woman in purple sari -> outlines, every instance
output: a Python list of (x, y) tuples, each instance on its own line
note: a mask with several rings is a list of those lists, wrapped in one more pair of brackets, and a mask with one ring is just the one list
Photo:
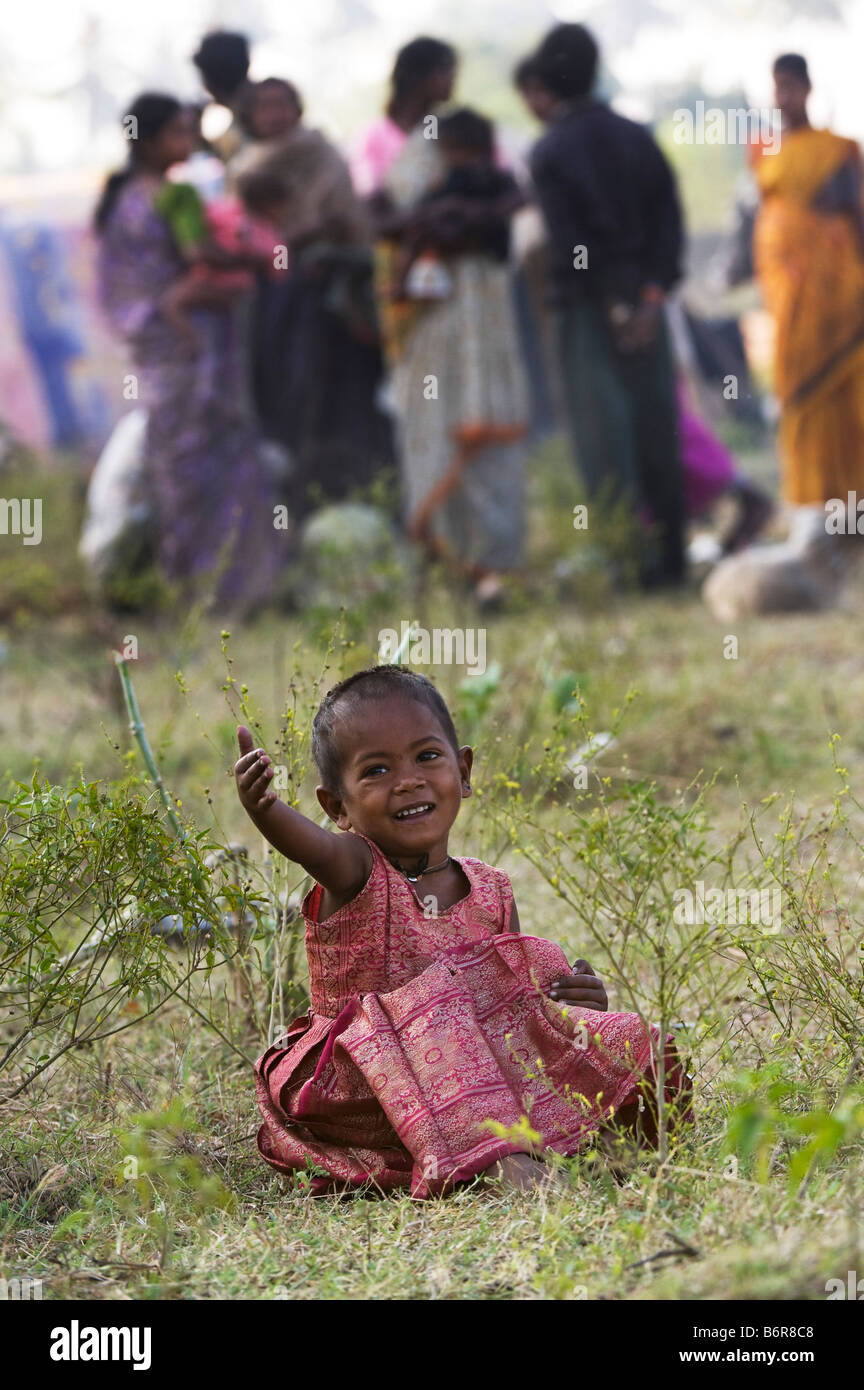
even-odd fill
[(214, 581), (216, 604), (246, 611), (272, 597), (287, 533), (275, 527), (273, 484), (251, 415), (237, 329), (236, 292), (203, 277), (191, 293), (186, 281), (183, 301), (193, 333), (181, 331), (173, 305), (188, 268), (169, 227), (153, 206), (169, 167), (189, 157), (196, 141), (190, 116), (175, 99), (158, 94), (142, 94), (123, 121), (131, 126), (130, 157), (125, 168), (109, 177), (95, 215), (101, 300), (112, 328), (130, 348), (140, 402), (148, 412), (145, 458), (155, 494), (161, 565), (168, 579), (177, 584), (184, 599), (200, 592), (203, 581)]

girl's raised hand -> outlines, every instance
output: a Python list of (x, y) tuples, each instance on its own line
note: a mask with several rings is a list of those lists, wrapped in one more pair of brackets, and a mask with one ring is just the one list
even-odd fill
[(549, 991), (550, 998), (568, 1005), (575, 1005), (605, 1012), (608, 1008), (608, 1000), (605, 988), (586, 960), (578, 959), (572, 966), (573, 974), (562, 976), (552, 981)]
[(237, 726), (240, 755), (234, 769), (237, 788), (241, 802), (258, 829), (278, 852), (304, 868), (325, 890), (323, 915), (327, 916), (356, 894), (368, 878), (372, 868), (372, 853), (363, 837), (353, 833), (337, 834), (323, 828), (278, 798), (271, 785), (276, 770), (264, 749), (254, 747), (252, 735), (246, 726)]
[(255, 748), (251, 732), (244, 726), (238, 726), (238, 742), (241, 755), (235, 764), (234, 771), (238, 794), (242, 804), (249, 814), (255, 815), (267, 810), (279, 801), (276, 793), (269, 788), (275, 770), (270, 759), (263, 749)]

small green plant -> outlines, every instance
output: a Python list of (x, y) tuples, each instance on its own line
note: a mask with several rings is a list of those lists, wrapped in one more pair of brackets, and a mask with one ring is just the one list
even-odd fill
[[(0, 999), (4, 1007), (4, 1042), (0, 1054), (3, 1100), (9, 1100), (69, 1054), (141, 1022), (187, 990), (194, 975), (214, 961), (220, 917), (203, 857), (212, 846), (208, 834), (190, 832), (181, 843), (153, 804), (153, 796), (133, 777), (113, 787), (80, 779), (66, 788), (56, 788), (34, 776), (30, 787), (19, 786), (0, 802), (0, 898), (3, 904), (4, 932), (0, 958)], [(159, 928), (169, 916), (188, 944), (181, 956), (170, 950)]]
[(163, 1271), (168, 1262), (177, 1214), (200, 1216), (214, 1210), (229, 1212), (236, 1210), (236, 1199), (219, 1174), (208, 1170), (213, 1160), (205, 1130), (187, 1103), (178, 1095), (161, 1108), (133, 1116), (131, 1127), (117, 1134), (120, 1152), (114, 1176), (129, 1218), (143, 1218), (159, 1250), (159, 1269)]

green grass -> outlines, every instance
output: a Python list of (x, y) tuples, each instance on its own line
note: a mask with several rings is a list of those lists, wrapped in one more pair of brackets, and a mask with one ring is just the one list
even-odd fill
[[(705, 959), (674, 1003), (687, 1028), (696, 1079), (697, 1122), (663, 1164), (649, 1153), (620, 1185), (590, 1154), (567, 1165), (570, 1192), (526, 1197), (477, 1184), (442, 1201), (317, 1199), (287, 1187), (259, 1160), (253, 1143), (258, 1117), (248, 1061), (264, 1046), (232, 964), (217, 964), (186, 1002), (169, 1002), (151, 1020), (135, 1023), (142, 997), (129, 997), (119, 1016), (129, 1029), (68, 1053), (0, 1109), (0, 1274), (42, 1276), (48, 1298), (423, 1299), (823, 1299), (826, 1279), (861, 1266), (862, 1148), (857, 1096), (861, 1056), (828, 1017), (846, 986), (824, 951), (835, 946), (861, 1001), (860, 852), (864, 815), (853, 799), (862, 779), (864, 670), (858, 623), (846, 612), (740, 623), (738, 660), (723, 659), (724, 636), (693, 591), (672, 600), (614, 593), (592, 565), (559, 590), (553, 570), (586, 540), (569, 519), (578, 494), (560, 449), (553, 443), (534, 461), (531, 562), (507, 612), (486, 618), (440, 575), (420, 592), (409, 583), (348, 612), (322, 673), (335, 615), (272, 613), (223, 637), (220, 617), (110, 617), (95, 604), (74, 555), (76, 492), (56, 474), (49, 483), (68, 524), (53, 548), (16, 569), (14, 601), (2, 607), (6, 648), (0, 738), (11, 777), (29, 783), (35, 761), (42, 777), (63, 785), (77, 768), (122, 798), (135, 757), (110, 651), (134, 634), (139, 654), (131, 672), (156, 759), (185, 820), (222, 843), (239, 839), (262, 868), (266, 854), (233, 791), (234, 727), (242, 705), (273, 748), (287, 704), (307, 736), (316, 687), (375, 659), (378, 630), (412, 617), (426, 627), (486, 626), (488, 659), (502, 670), (482, 699), (465, 693), (463, 671), (432, 671), (477, 746), (476, 796), (454, 828), (453, 849), (498, 861), (512, 875), (524, 931), (546, 936), (610, 969), (579, 896), (606, 886), (625, 910), (631, 885), (608, 840), (588, 828), (592, 808), (608, 805), (617, 836), (645, 849), (646, 893), (660, 900), (652, 847), (671, 813), (704, 797), (705, 849), (682, 821), (673, 847), (682, 871), (720, 860), (756, 814), (764, 849), (742, 838), (734, 873), (757, 872), (766, 853), (781, 857), (793, 900), (775, 987), (765, 987), (734, 948)], [(597, 765), (609, 782), (580, 808), (567, 783), (554, 783), (585, 731), (616, 728), (619, 742)], [(637, 932), (630, 954), (640, 1002), (653, 1018), (659, 969), (649, 939)], [(827, 872), (848, 919), (812, 899)], [(567, 687), (585, 700), (587, 725), (567, 724)], [(567, 857), (581, 835), (596, 848), (587, 867)], [(251, 955), (244, 986), (265, 995)], [(639, 782), (656, 784), (656, 806), (640, 799)], [(71, 916), (58, 925), (58, 951), (73, 933)], [(13, 1026), (0, 996), (0, 1043)], [(832, 764), (831, 734), (852, 793)], [(304, 773), (298, 795), (309, 806), (313, 781)], [(612, 970), (610, 1007), (625, 1007)], [(813, 1165), (794, 1164), (810, 1136)], [(758, 458), (752, 470), (770, 476), (771, 459)]]

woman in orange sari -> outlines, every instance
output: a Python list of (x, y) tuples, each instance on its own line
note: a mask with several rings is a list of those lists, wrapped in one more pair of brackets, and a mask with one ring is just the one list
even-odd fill
[(775, 388), (781, 404), (780, 439), (784, 497), (795, 505), (821, 505), (852, 490), (864, 494), (864, 222), (862, 218), (860, 150), (854, 141), (811, 127), (806, 113), (810, 84), (805, 58), (787, 53), (774, 62), (775, 102), (783, 117), (780, 147), (762, 144), (753, 147), (753, 164), (762, 199), (755, 231), (755, 265), (766, 303), (776, 322)]

